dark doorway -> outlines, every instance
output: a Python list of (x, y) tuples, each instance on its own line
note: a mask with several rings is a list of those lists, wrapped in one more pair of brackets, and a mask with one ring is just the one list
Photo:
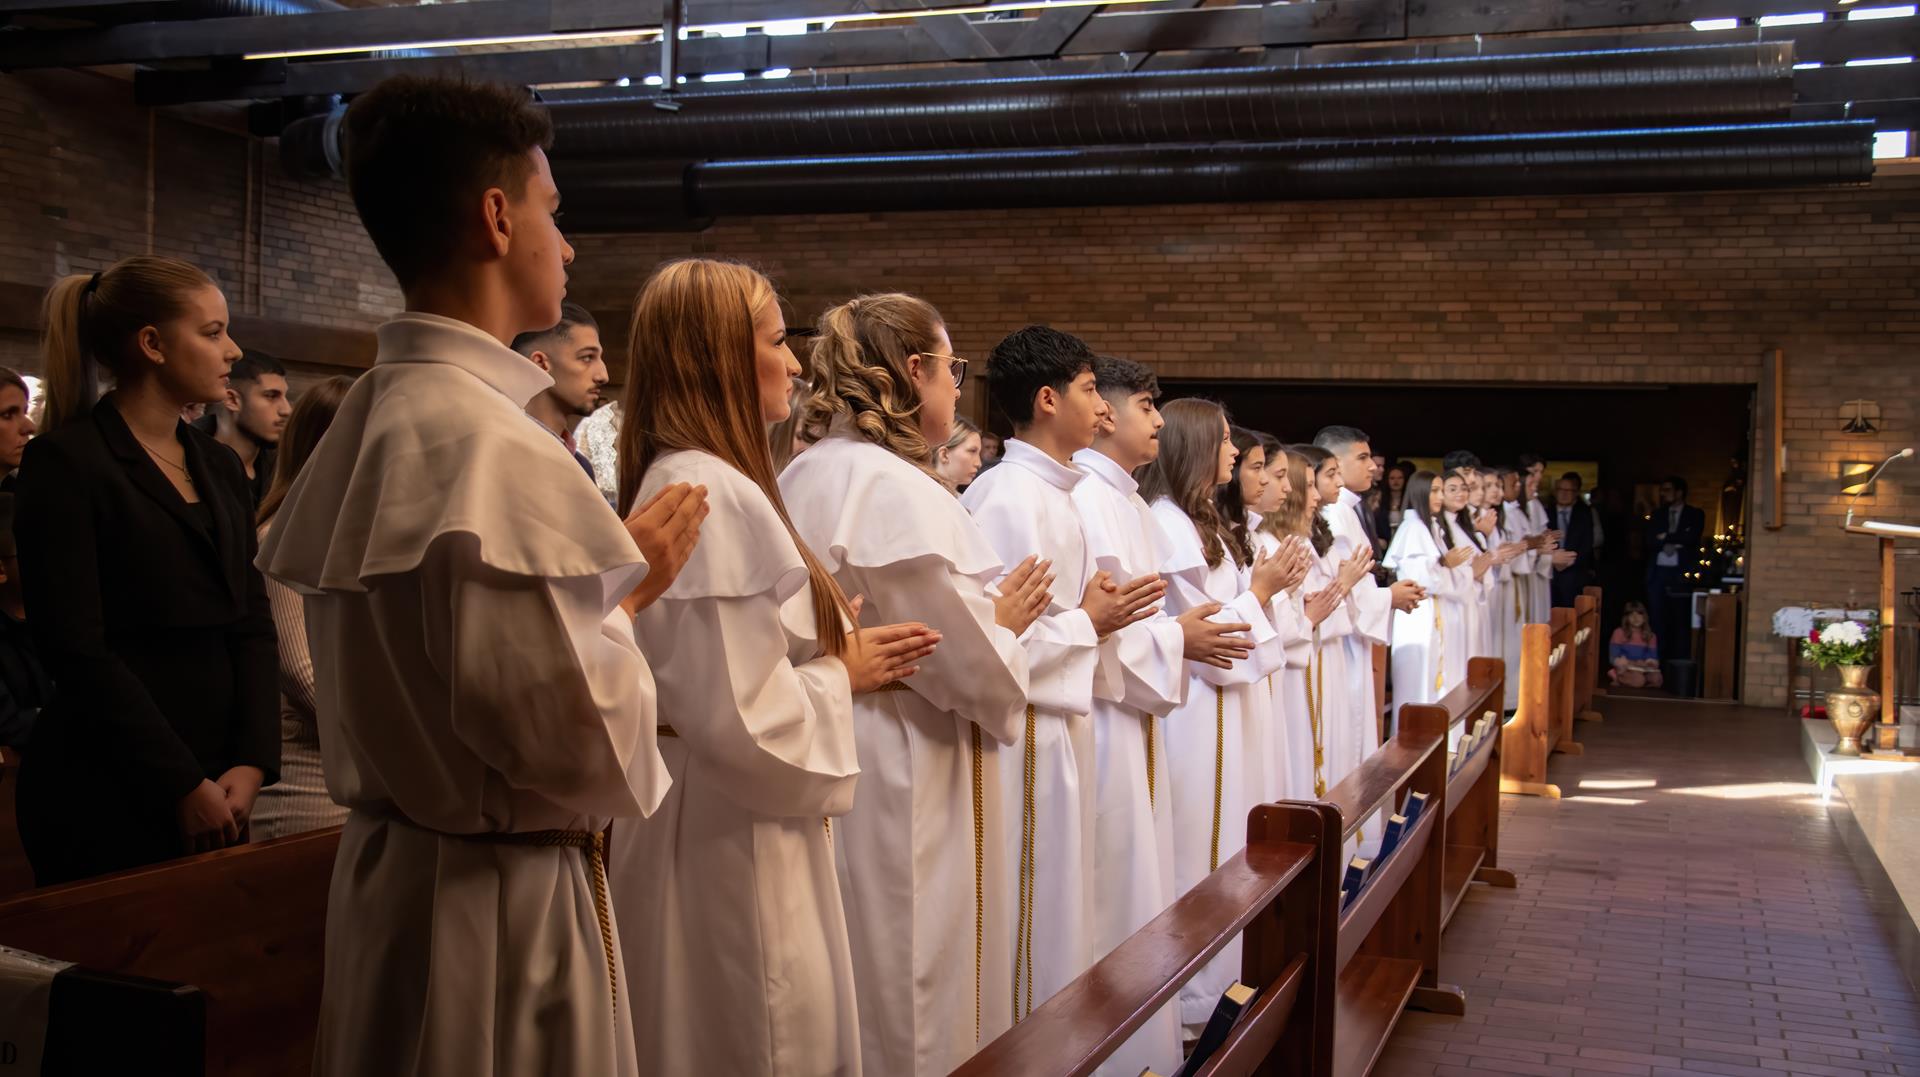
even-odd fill
[[(1308, 441), (1322, 425), (1337, 423), (1359, 427), (1372, 435), (1374, 449), (1389, 458), (1438, 457), (1453, 449), (1470, 449), (1488, 463), (1510, 463), (1525, 451), (1541, 454), (1560, 467), (1589, 464), (1598, 481), (1588, 493), (1600, 516), (1606, 540), (1600, 552), (1600, 582), (1605, 594), (1601, 634), (1611, 634), (1628, 599), (1645, 600), (1646, 554), (1642, 549), (1644, 519), (1657, 502), (1654, 492), (1663, 478), (1675, 474), (1688, 482), (1688, 503), (1704, 511), (1706, 523), (1699, 588), (1723, 586), (1723, 577), (1743, 572), (1742, 543), (1745, 532), (1745, 464), (1750, 458), (1753, 387), (1745, 385), (1615, 386), (1419, 386), (1354, 383), (1336, 385), (1216, 380), (1163, 381), (1166, 397), (1205, 396), (1225, 403), (1237, 424), (1271, 432), (1285, 441)], [(1687, 640), (1695, 662), (1705, 659), (1706, 641), (1690, 639), (1692, 625), (1683, 608), (1667, 631)], [(1714, 678), (1736, 693), (1741, 678), (1736, 656), (1734, 668)], [(1713, 654), (1740, 653), (1738, 641), (1719, 640)], [(1724, 589), (1744, 588), (1743, 579), (1724, 581)]]

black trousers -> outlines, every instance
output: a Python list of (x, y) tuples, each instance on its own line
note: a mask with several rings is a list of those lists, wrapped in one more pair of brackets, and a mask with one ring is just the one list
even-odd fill
[[(1691, 611), (1684, 600), (1669, 598), (1669, 590), (1686, 590), (1682, 567), (1651, 565), (1646, 574), (1647, 604), (1650, 626), (1657, 636), (1659, 655), (1662, 660), (1688, 658), (1690, 653)], [(1683, 614), (1687, 620), (1679, 624), (1675, 623)]]

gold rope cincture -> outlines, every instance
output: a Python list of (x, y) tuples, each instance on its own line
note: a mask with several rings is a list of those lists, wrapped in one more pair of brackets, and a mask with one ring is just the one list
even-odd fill
[[(1031, 1011), (1033, 994), (1032, 971), (1033, 912), (1036, 870), (1035, 857), (1035, 791), (1037, 764), (1035, 707), (1030, 704), (1026, 712), (1026, 733), (1023, 756), (1023, 802), (1017, 937), (1014, 958), (1014, 995), (1013, 1018), (1016, 1024)], [(1025, 994), (1023, 1001), (1023, 979)]]
[(1443, 693), (1445, 668), (1444, 647), (1445, 638), (1443, 618), (1440, 603), (1436, 599), (1434, 607), (1435, 644), (1433, 651), (1436, 668), (1434, 680), (1434, 690), (1437, 698)]
[(975, 1043), (979, 1041), (981, 1028), (981, 985), (983, 972), (984, 916), (984, 843), (985, 834), (982, 730), (979, 725), (970, 723), (971, 735), (971, 763), (973, 808), (976, 935), (975, 942)]
[(1212, 828), (1209, 872), (1217, 869), (1219, 860), (1219, 845), (1222, 816), (1222, 792), (1224, 765), (1224, 688), (1216, 685), (1216, 760)]
[(1155, 747), (1155, 722), (1152, 713), (1142, 712), (1142, 727), (1145, 738), (1145, 760), (1150, 812), (1155, 809), (1155, 788), (1156, 776)]
[[(611, 1002), (617, 1024), (618, 1018), (618, 966), (614, 948), (614, 936), (608, 896), (606, 864), (606, 836), (605, 831), (543, 830), (539, 831), (452, 835), (495, 844), (546, 847), (577, 848), (584, 851), (592, 886), (592, 897), (606, 959)], [(678, 735), (668, 731), (666, 735)]]
[[(1313, 653), (1308, 665), (1306, 690), (1313, 747), (1313, 781), (1316, 798), (1324, 798), (1327, 790), (1324, 774), (1324, 728), (1323, 724), (1324, 668), (1319, 626), (1315, 626), (1312, 639)], [(1316, 664), (1321, 668), (1316, 676)]]

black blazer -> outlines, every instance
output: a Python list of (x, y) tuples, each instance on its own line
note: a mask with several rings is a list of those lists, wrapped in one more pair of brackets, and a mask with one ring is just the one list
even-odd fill
[(1658, 569), (1657, 559), (1664, 546), (1671, 543), (1679, 546), (1679, 565), (1676, 571), (1685, 571), (1695, 567), (1701, 545), (1705, 523), (1702, 509), (1683, 504), (1677, 529), (1669, 531), (1670, 506), (1656, 507), (1644, 525), (1644, 539), (1643, 552), (1649, 573)]
[(187, 504), (134, 437), (109, 394), (87, 416), (30, 442), (19, 472), (15, 526), (29, 626), (56, 688), (25, 753), (28, 760), (72, 777), (117, 780), (129, 801), (169, 806), (201, 783), (237, 765), (257, 766), (269, 784), (278, 779), (280, 743), (276, 640), (262, 578), (253, 566), (256, 544), (248, 483), (235, 455), (184, 423), (176, 427), (201, 504)]

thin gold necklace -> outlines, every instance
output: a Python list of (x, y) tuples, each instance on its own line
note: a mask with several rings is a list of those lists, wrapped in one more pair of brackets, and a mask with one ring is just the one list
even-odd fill
[(177, 471), (189, 486), (193, 486), (193, 479), (189, 470), (184, 463), (175, 463), (167, 458), (142, 439), (135, 435), (136, 440), (153, 459)]

